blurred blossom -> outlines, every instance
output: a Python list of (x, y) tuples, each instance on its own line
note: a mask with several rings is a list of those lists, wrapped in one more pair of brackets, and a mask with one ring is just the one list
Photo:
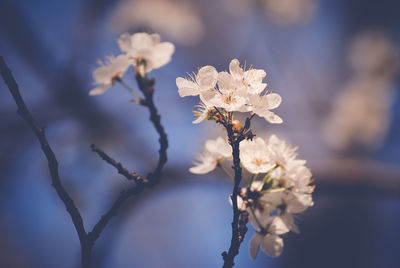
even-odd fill
[(89, 92), (90, 95), (94, 95), (103, 94), (107, 89), (111, 87), (116, 79), (121, 79), (124, 74), (129, 67), (132, 62), (127, 55), (122, 54), (117, 57), (109, 56), (107, 59), (106, 63), (104, 63), (100, 60), (98, 60), (98, 64), (100, 65), (97, 69), (93, 71), (93, 78), (98, 86), (94, 89)]
[(315, 12), (316, 6), (316, 1), (314, 0), (261, 0), (269, 18), (274, 22), (278, 24), (294, 24), (299, 23), (306, 22), (312, 18)]
[(189, 171), (195, 174), (205, 174), (210, 172), (213, 170), (225, 160), (223, 159), (230, 157), (232, 154), (232, 150), (227, 140), (221, 137), (216, 138), (218, 139), (213, 140), (211, 139), (206, 141), (204, 150), (204, 154), (198, 155), (199, 162), (193, 164), (196, 166), (190, 168)]
[(239, 15), (245, 13), (250, 10), (253, 6), (258, 8), (260, 7), (265, 10), (266, 15), (273, 23), (281, 25), (287, 25), (300, 23), (309, 21), (313, 16), (315, 12), (317, 4), (315, 0), (225, 0), (224, 3), (228, 11), (234, 14)]
[(383, 33), (378, 31), (367, 31), (355, 38), (350, 47), (348, 59), (351, 70), (352, 77), (337, 98), (334, 104), (332, 113), (326, 122), (324, 130), (324, 136), (327, 143), (333, 148), (338, 150), (342, 150), (354, 144), (361, 145), (368, 147), (377, 147), (383, 140), (388, 130), (390, 122), (390, 109), (392, 104), (394, 83), (393, 79), (397, 68), (397, 54), (393, 46)]
[(137, 33), (133, 34), (123, 33), (118, 40), (120, 50), (127, 54), (121, 54), (117, 57), (109, 56), (105, 64), (99, 60), (98, 62), (100, 66), (95, 70), (93, 72), (93, 78), (98, 86), (89, 92), (90, 95), (96, 95), (103, 94), (108, 88), (112, 87), (115, 81), (123, 82), (121, 80), (130, 65), (134, 66), (135, 70), (143, 75), (153, 70), (161, 67), (169, 63), (174, 52), (175, 48), (173, 44), (169, 42), (161, 42), (160, 34)]
[(395, 47), (385, 35), (383, 32), (376, 30), (369, 30), (356, 37), (350, 46), (348, 60), (351, 70), (355, 76), (376, 76), (389, 78), (395, 74), (398, 62), (398, 54)]
[(158, 32), (177, 43), (184, 45), (194, 45), (202, 39), (204, 32), (204, 24), (195, 7), (190, 3), (186, 1), (172, 0), (140, 0), (136, 1), (130, 0), (125, 0), (118, 5), (111, 17), (111, 24), (114, 31), (121, 32), (139, 29), (137, 28), (148, 27), (154, 31)]
[(349, 82), (337, 98), (334, 104), (333, 110), (326, 122), (324, 130), (324, 137), (329, 146), (337, 150), (343, 150), (355, 143), (358, 145), (363, 145), (369, 147), (379, 145), (385, 136), (389, 126), (390, 120), (390, 108), (392, 99), (391, 84), (385, 79), (364, 78), (360, 79), (355, 79)]
[(118, 40), (119, 46), (122, 52), (125, 52), (128, 57), (133, 61), (133, 65), (139, 69), (140, 69), (140, 65), (144, 65), (144, 72), (147, 73), (153, 70), (161, 67), (165, 65), (171, 61), (172, 54), (174, 53), (175, 49), (174, 45), (169, 42), (161, 42), (161, 38), (159, 34), (136, 33), (131, 35), (127, 33), (123, 33)]

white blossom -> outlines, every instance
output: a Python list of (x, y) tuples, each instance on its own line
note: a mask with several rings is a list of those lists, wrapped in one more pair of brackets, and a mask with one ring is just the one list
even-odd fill
[(316, 0), (278, 0), (280, 1), (272, 0), (262, 0), (265, 10), (268, 16), (274, 23), (283, 25), (296, 24), (309, 21), (315, 13), (316, 7)]
[(271, 135), (268, 140), (268, 147), (271, 155), (271, 159), (276, 163), (279, 165), (281, 165), (285, 168), (286, 167), (294, 161), (297, 155), (296, 152), (297, 148), (293, 148), (286, 144), (285, 140), (280, 139), (275, 135)]
[(260, 94), (266, 88), (267, 84), (261, 81), (266, 77), (266, 73), (264, 70), (256, 69), (250, 69), (246, 71), (241, 67), (240, 68), (240, 63), (238, 59), (233, 59), (229, 65), (229, 69), (230, 73), (234, 80), (239, 82), (246, 88), (246, 92), (250, 94)]
[(340, 151), (355, 145), (370, 149), (374, 149), (380, 145), (385, 137), (389, 127), (390, 121), (390, 111), (393, 98), (394, 78), (398, 69), (399, 55), (394, 46), (386, 36), (382, 32), (375, 30), (369, 30), (357, 36), (351, 44), (348, 57), (349, 65), (353, 75), (348, 82), (344, 85), (343, 89), (337, 96), (333, 103), (333, 108), (324, 125), (323, 131), (323, 135), (326, 142), (332, 149)]
[[(251, 258), (255, 259), (258, 253), (260, 246), (261, 246), (262, 251), (269, 255), (273, 257), (277, 257), (280, 256), (283, 250), (283, 239), (277, 234), (273, 232), (266, 233), (256, 232), (252, 238), (251, 238), (249, 247)], [(271, 226), (273, 228), (274, 228), (272, 224)]]
[(229, 65), (229, 73), (224, 71), (218, 73), (214, 67), (208, 65), (200, 68), (198, 73), (186, 79), (179, 76), (176, 80), (179, 95), (182, 97), (199, 95), (203, 107), (208, 107), (199, 113), (203, 116), (195, 123), (200, 122), (206, 118), (204, 111), (215, 108), (222, 109), (227, 112), (248, 112), (255, 113), (266, 120), (271, 123), (282, 123), (282, 119), (270, 110), (277, 108), (281, 102), (281, 97), (277, 94), (268, 92), (263, 94), (267, 84), (262, 82), (266, 75), (265, 70), (252, 69), (246, 70), (240, 66), (240, 62), (234, 58)]
[(269, 149), (267, 143), (263, 139), (259, 138), (255, 138), (251, 141), (249, 140), (245, 140), (240, 143), (240, 156), (241, 162), (244, 168), (253, 174), (266, 173), (276, 165), (271, 160)]
[(354, 76), (360, 77), (361, 76), (368, 77), (375, 76), (384, 77), (389, 79), (394, 75), (395, 75), (398, 68), (399, 60), (399, 53), (395, 46), (386, 35), (384, 32), (377, 30), (370, 30), (372, 29), (361, 32), (353, 39), (349, 47), (347, 61), (348, 59), (348, 64)]
[(277, 108), (280, 105), (281, 101), (281, 96), (275, 93), (270, 93), (272, 94), (267, 94), (262, 96), (258, 95), (251, 95), (249, 98), (248, 106), (248, 110), (267, 120), (268, 122), (276, 124), (279, 124), (283, 122), (282, 118), (280, 117), (270, 110)]
[(125, 33), (121, 35), (118, 41), (119, 46), (121, 51), (126, 53), (129, 58), (133, 60), (133, 65), (137, 66), (140, 61), (144, 61), (144, 66), (146, 74), (147, 73), (154, 69), (160, 68), (170, 62), (172, 54), (174, 53), (175, 48), (173, 44), (169, 42), (161, 42), (160, 35), (158, 34), (150, 34), (142, 32), (130, 35), (129, 33)]
[(238, 16), (243, 15), (251, 11), (254, 6), (258, 9), (264, 9), (266, 16), (272, 23), (283, 26), (304, 23), (308, 22), (314, 15), (317, 8), (317, 0), (224, 0), (223, 3), (226, 9), (230, 12)]
[(203, 100), (207, 105), (222, 108), (229, 112), (238, 111), (245, 111), (245, 105), (247, 102), (247, 93), (242, 83), (234, 79), (233, 80), (233, 76), (226, 72), (219, 72), (218, 75), (218, 89), (212, 97), (206, 100)]
[(196, 96), (208, 91), (214, 91), (214, 87), (215, 87), (217, 82), (218, 74), (217, 70), (212, 66), (207, 65), (199, 69), (198, 73), (191, 79), (187, 79), (180, 77), (176, 78), (176, 83), (180, 97), (192, 96)]
[(218, 164), (222, 162), (226, 158), (232, 156), (232, 151), (230, 146), (226, 140), (220, 137), (216, 138), (218, 139), (213, 140), (211, 139), (206, 141), (204, 150), (203, 154), (198, 156), (198, 162), (195, 162), (193, 167), (189, 169), (190, 172), (196, 174), (204, 174), (208, 173), (216, 168)]
[[(297, 233), (300, 231), (295, 220), (297, 215), (313, 205), (312, 194), (314, 187), (310, 185), (312, 175), (310, 171), (305, 165), (306, 161), (297, 158), (296, 148), (291, 147), (283, 140), (272, 134), (268, 139), (255, 138), (251, 141), (245, 140), (240, 143), (240, 157), (242, 165), (252, 174), (256, 174), (251, 181), (250, 185), (241, 189), (238, 199), (238, 205), (241, 211), (246, 210), (249, 214), (249, 221), (257, 231), (251, 240), (250, 245), (250, 255), (255, 259), (260, 247), (265, 253), (275, 257), (280, 255), (283, 249), (283, 239), (279, 236), (290, 231)], [(261, 173), (265, 173), (261, 180), (256, 179)]]
[(324, 125), (323, 134), (326, 142), (333, 150), (343, 150), (352, 145), (360, 145), (367, 148), (373, 148), (379, 146), (385, 137), (390, 125), (390, 110), (392, 102), (392, 81), (382, 78), (363, 77), (352, 79), (339, 94), (334, 102), (333, 108)]
[(200, 102), (197, 106), (198, 110), (193, 112), (197, 118), (193, 121), (192, 122), (193, 124), (197, 124), (205, 120), (209, 117), (209, 113), (212, 108), (207, 107), (203, 102)]
[(132, 62), (126, 55), (122, 54), (115, 58), (115, 57), (111, 56), (107, 57), (106, 64), (99, 61), (100, 67), (93, 71), (93, 77), (95, 82), (98, 86), (94, 89), (89, 92), (90, 95), (97, 95), (102, 94), (110, 87), (114, 84), (115, 79), (120, 79), (132, 63)]

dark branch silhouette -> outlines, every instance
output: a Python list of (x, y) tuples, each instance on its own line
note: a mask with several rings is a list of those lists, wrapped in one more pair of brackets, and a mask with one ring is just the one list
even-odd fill
[(3, 57), (0, 56), (0, 72), (16, 103), (18, 108), (17, 112), (21, 117), (30, 127), (36, 135), (41, 146), (41, 148), (47, 159), (53, 187), (54, 187), (59, 197), (63, 202), (67, 210), (70, 215), (80, 240), (81, 246), (85, 243), (86, 237), (86, 233), (83, 225), (83, 221), (81, 216), (71, 197), (69, 195), (61, 183), (58, 170), (58, 163), (54, 153), (51, 148), (47, 140), (44, 129), (43, 127), (39, 127), (24, 102), (20, 94), (18, 86), (13, 77), (11, 72), (4, 61)]
[(142, 177), (138, 174), (134, 172), (132, 172), (123, 167), (121, 163), (118, 162), (109, 156), (103, 151), (100, 149), (96, 147), (97, 146), (93, 144), (89, 147), (91, 147), (92, 151), (97, 153), (101, 158), (109, 164), (113, 166), (117, 169), (119, 174), (123, 175), (126, 179), (130, 180), (134, 180), (137, 184), (147, 183), (148, 181), (147, 179)]
[(253, 115), (249, 118), (247, 118), (245, 126), (240, 130), (235, 130), (231, 122), (227, 121), (225, 116), (215, 107), (214, 107), (221, 117), (216, 121), (224, 126), (227, 132), (229, 143), (232, 148), (233, 164), (232, 168), (234, 169), (234, 185), (231, 197), (233, 213), (233, 219), (231, 224), (232, 228), (232, 235), (230, 245), (228, 252), (224, 251), (222, 254), (224, 262), (223, 268), (234, 267), (234, 258), (238, 255), (240, 246), (248, 229), (247, 227), (248, 219), (248, 213), (238, 209), (237, 198), (240, 193), (240, 185), (242, 178), (242, 170), (240, 162), (240, 149), (239, 151), (240, 142), (246, 139), (252, 139), (254, 136), (249, 128)]
[(141, 104), (149, 108), (150, 114), (150, 119), (153, 123), (154, 126), (160, 137), (159, 140), (160, 145), (159, 154), (159, 159), (156, 167), (153, 172), (147, 175), (147, 179), (142, 177), (136, 173), (128, 171), (119, 163), (94, 145), (91, 145), (92, 150), (98, 154), (105, 161), (116, 168), (120, 174), (124, 176), (129, 180), (133, 180), (136, 182), (136, 186), (126, 191), (122, 191), (111, 207), (101, 218), (89, 234), (89, 238), (96, 240), (110, 219), (115, 216), (120, 208), (128, 198), (141, 192), (146, 188), (150, 188), (158, 182), (160, 178), (162, 169), (167, 160), (167, 155), (166, 151), (168, 146), (168, 141), (167, 136), (161, 123), (161, 118), (154, 104), (153, 97), (155, 80), (152, 78), (143, 77), (139, 74), (136, 74), (136, 79), (140, 90), (143, 94), (145, 98), (141, 100)]
[(154, 89), (154, 85), (155, 81), (154, 79), (143, 78), (140, 74), (136, 74), (136, 80), (139, 88), (145, 97), (145, 99), (141, 101), (141, 104), (149, 108), (150, 115), (150, 119), (153, 123), (160, 137), (159, 140), (160, 145), (159, 154), (159, 159), (156, 167), (153, 172), (148, 174), (147, 178), (148, 177), (151, 183), (155, 183), (159, 178), (161, 174), (161, 170), (167, 161), (167, 155), (166, 151), (168, 147), (168, 141), (167, 136), (163, 127), (161, 124), (160, 117), (157, 110), (153, 100)]
[(148, 107), (150, 112), (150, 119), (160, 136), (160, 146), (158, 163), (153, 172), (148, 174), (148, 178), (145, 178), (134, 172), (131, 172), (122, 166), (122, 164), (109, 156), (104, 151), (91, 144), (91, 149), (95, 152), (105, 161), (116, 168), (120, 174), (129, 180), (135, 181), (136, 185), (127, 190), (121, 191), (109, 210), (103, 215), (90, 232), (86, 233), (80, 213), (73, 201), (61, 183), (58, 171), (58, 163), (56, 157), (47, 140), (43, 126), (39, 127), (24, 102), (21, 95), (17, 84), (13, 77), (11, 72), (4, 61), (3, 57), (0, 56), (0, 72), (12, 95), (18, 107), (18, 113), (31, 128), (36, 135), (43, 151), (47, 159), (52, 180), (52, 184), (67, 210), (70, 215), (80, 240), (81, 247), (82, 267), (86, 268), (91, 266), (91, 251), (96, 241), (100, 236), (110, 219), (116, 215), (123, 204), (132, 196), (140, 193), (146, 188), (150, 188), (158, 182), (161, 175), (161, 171), (167, 160), (167, 155), (166, 151), (168, 146), (167, 136), (161, 123), (159, 115), (153, 101), (154, 85), (154, 79), (150, 79), (136, 75), (136, 78), (140, 89), (145, 97), (141, 104)]

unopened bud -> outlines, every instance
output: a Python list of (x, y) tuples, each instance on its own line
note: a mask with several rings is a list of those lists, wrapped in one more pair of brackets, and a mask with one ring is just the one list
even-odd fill
[(235, 120), (232, 122), (233, 129), (235, 132), (239, 132), (243, 129), (243, 125), (239, 122), (241, 121)]

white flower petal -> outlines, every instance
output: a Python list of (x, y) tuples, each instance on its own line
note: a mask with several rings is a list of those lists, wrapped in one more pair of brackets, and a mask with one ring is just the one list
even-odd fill
[(229, 69), (230, 73), (234, 78), (238, 80), (242, 80), (243, 76), (243, 70), (240, 66), (240, 62), (236, 59), (232, 59), (229, 65)]
[(119, 37), (118, 42), (118, 44), (122, 52), (128, 52), (130, 50), (131, 46), (131, 35), (128, 33), (124, 33)]
[(294, 214), (286, 213), (280, 216), (280, 217), (283, 223), (291, 230), (296, 233), (300, 233), (300, 231), (298, 227), (295, 223), (293, 215)]
[(154, 46), (155, 45), (156, 45), (160, 43), (161, 39), (160, 35), (156, 33), (154, 33), (149, 36), (152, 38)]
[(253, 236), (250, 241), (249, 248), (250, 255), (252, 259), (255, 259), (257, 257), (259, 250), (260, 245), (264, 237), (260, 234), (256, 232)]
[(225, 92), (231, 90), (232, 86), (231, 86), (233, 82), (232, 80), (232, 76), (228, 73), (224, 71), (218, 73), (218, 86), (221, 92)]
[(201, 67), (196, 76), (196, 80), (199, 86), (202, 90), (202, 91), (212, 89), (214, 88), (217, 82), (218, 77), (218, 73), (216, 69), (212, 66), (206, 65), (208, 66)]
[(207, 117), (207, 112), (206, 112), (202, 114), (193, 121), (191, 122), (194, 124), (198, 124), (205, 120)]
[(244, 72), (243, 76), (244, 84), (248, 86), (247, 87), (248, 93), (253, 94), (260, 94), (265, 89), (267, 85), (266, 83), (262, 83), (262, 80), (265, 78), (266, 74), (264, 70), (255, 69), (251, 69), (245, 72)]
[(283, 240), (280, 236), (268, 234), (263, 238), (261, 246), (263, 251), (269, 255), (273, 257), (277, 257), (280, 256), (283, 250)]
[(281, 103), (282, 99), (280, 95), (275, 93), (270, 93), (272, 94), (267, 94), (266, 96), (268, 104), (268, 109), (274, 109), (278, 107)]
[(186, 79), (179, 77), (177, 78), (176, 79), (176, 84), (178, 88), (178, 93), (180, 97), (193, 96), (195, 96), (199, 94), (198, 85), (195, 83)]
[(100, 62), (100, 66), (97, 69), (93, 71), (93, 78), (99, 86), (93, 90), (88, 94), (92, 95), (96, 95), (104, 93), (106, 89), (112, 86), (115, 79), (117, 78), (121, 78), (129, 67), (132, 62), (126, 55), (122, 54), (115, 58), (112, 56), (107, 57), (107, 62), (104, 64)]
[(206, 154), (204, 157), (204, 155), (200, 157), (202, 162), (198, 163), (195, 163), (195, 166), (192, 167), (188, 170), (192, 173), (197, 174), (206, 174), (210, 172), (215, 169), (217, 165), (217, 161), (212, 157), (211, 156)]
[(125, 52), (129, 58), (133, 60), (133, 65), (137, 64), (137, 60), (141, 59), (145, 61), (146, 65), (146, 69), (145, 70), (147, 73), (154, 69), (159, 68), (164, 65), (168, 63), (171, 59), (171, 57), (175, 50), (174, 44), (167, 42), (160, 42), (160, 36), (157, 34), (153, 34), (149, 35), (148, 33), (142, 32), (140, 33), (136, 33), (132, 35), (125, 33), (121, 35), (118, 41), (121, 51)]
[(290, 230), (283, 220), (282, 219), (281, 217), (277, 216), (275, 217), (274, 217), (268, 230), (270, 232), (274, 234), (279, 235), (284, 234), (290, 231)]
[(161, 67), (165, 65), (171, 61), (172, 54), (174, 53), (175, 49), (174, 45), (172, 43), (168, 42), (163, 42), (158, 44), (153, 48), (152, 53), (149, 59), (147, 59), (148, 62), (151, 66), (151, 70), (156, 69)]
[(102, 85), (93, 89), (89, 92), (89, 96), (90, 94), (91, 96), (103, 94), (110, 86), (111, 88), (111, 84), (107, 85)]
[(206, 150), (215, 155), (220, 155), (224, 157), (229, 157), (232, 155), (232, 151), (231, 147), (225, 139), (221, 137), (216, 138), (218, 139), (212, 140), (211, 139), (206, 141), (205, 146)]
[(261, 116), (263, 117), (269, 122), (273, 124), (281, 124), (283, 122), (282, 118), (277, 115), (274, 113), (270, 111), (268, 111), (264, 113)]
[(149, 47), (153, 47), (154, 46), (153, 39), (149, 34), (142, 32), (141, 33), (137, 33), (132, 35), (131, 38), (131, 48), (134, 48), (135, 50), (142, 51), (148, 50)]

